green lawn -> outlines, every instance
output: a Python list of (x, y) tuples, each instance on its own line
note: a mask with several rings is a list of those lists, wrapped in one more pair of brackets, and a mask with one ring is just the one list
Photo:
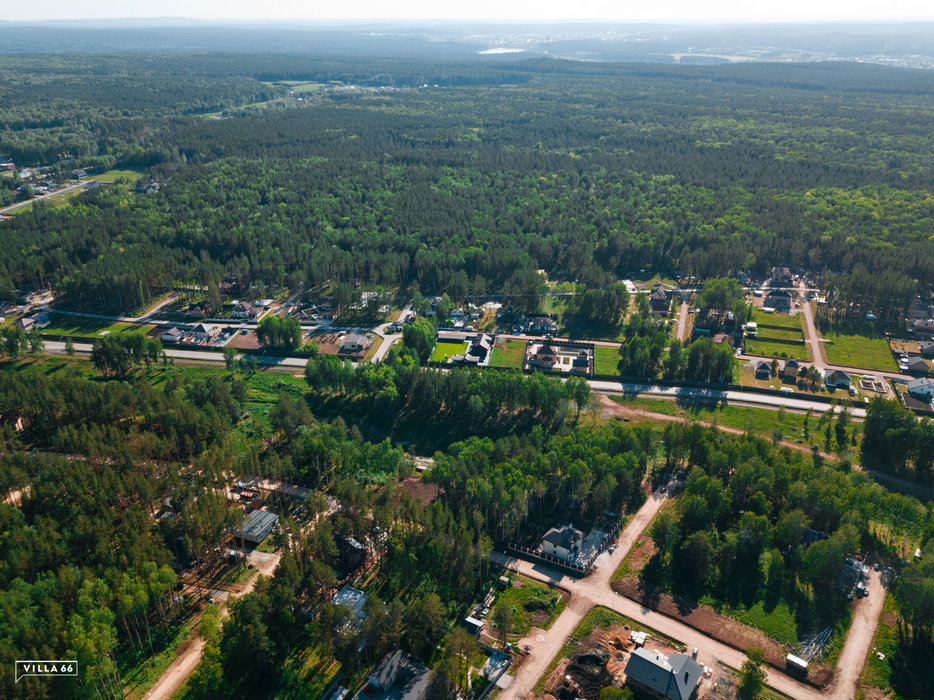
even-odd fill
[(143, 173), (139, 171), (127, 169), (113, 169), (100, 174), (91, 175), (86, 179), (92, 179), (107, 182), (114, 182), (118, 179), (125, 179), (131, 182), (135, 182)]
[(830, 331), (824, 337), (826, 341), (823, 345), (828, 361), (832, 364), (885, 371), (897, 372), (898, 368), (887, 342), (884, 338), (872, 338), (864, 336), (850, 335), (841, 335)]
[(449, 359), (456, 354), (464, 354), (468, 346), (468, 342), (451, 342), (439, 341), (436, 345), (431, 355), (430, 361), (435, 362), (443, 362)]
[(40, 331), (45, 335), (64, 335), (82, 338), (96, 338), (108, 333), (141, 334), (148, 334), (155, 326), (147, 324), (132, 324), (78, 316), (54, 313), (50, 314), (50, 325)]
[(615, 375), (619, 374), (617, 366), (620, 359), (618, 347), (600, 346), (599, 345), (594, 347), (595, 357), (595, 374)]
[(756, 315), (755, 320), (760, 328), (765, 327), (789, 329), (796, 330), (800, 332), (803, 331), (803, 316), (800, 314), (760, 314)]
[(803, 342), (803, 338), (800, 343), (780, 342), (774, 342), (767, 338), (762, 337), (761, 330), (759, 339), (746, 339), (746, 344), (745, 348), (747, 354), (771, 357), (776, 357), (803, 360), (807, 361), (811, 359), (807, 346)]
[(511, 340), (506, 341), (498, 341), (494, 347), (490, 362), (490, 366), (522, 369), (524, 362), (527, 341)]
[(743, 623), (761, 630), (770, 637), (786, 644), (794, 646), (798, 644), (797, 625), (793, 614), (785, 603), (781, 602), (769, 611), (765, 611), (764, 604), (760, 601), (748, 609), (741, 608), (722, 611)]
[[(890, 660), (898, 648), (898, 635), (895, 625), (886, 623), (885, 618), (889, 615), (897, 615), (897, 609), (894, 599), (891, 594), (886, 594), (884, 606), (873, 641), (873, 645), (867, 656), (864, 668), (860, 678), (861, 685), (887, 690), (891, 688), (891, 678), (892, 670)], [(886, 657), (880, 660), (874, 650), (880, 652)]]
[[(655, 413), (683, 417), (749, 431), (770, 438), (776, 429), (781, 430), (784, 439), (789, 440), (799, 439), (806, 443), (804, 432), (805, 414), (759, 408), (743, 406), (715, 405), (680, 405), (676, 402), (662, 399), (610, 397), (626, 407), (638, 408)], [(819, 412), (814, 412), (808, 422), (811, 440), (823, 443), (822, 430), (818, 429)], [(851, 430), (856, 430), (858, 435), (862, 430), (862, 422), (851, 421)]]
[(513, 581), (513, 585), (498, 595), (494, 608), (490, 613), (490, 619), (495, 619), (494, 614), (496, 607), (505, 605), (514, 609), (513, 635), (525, 636), (531, 630), (537, 611), (547, 612), (547, 619), (538, 626), (547, 630), (565, 607), (566, 601), (559, 590), (521, 576), (516, 576)]

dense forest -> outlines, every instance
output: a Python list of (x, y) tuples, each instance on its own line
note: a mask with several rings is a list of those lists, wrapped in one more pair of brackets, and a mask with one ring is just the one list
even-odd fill
[[(164, 186), (152, 195), (105, 188), (81, 194), (69, 208), (35, 207), (0, 226), (5, 245), (0, 261), (0, 291), (51, 284), (65, 303), (117, 310), (136, 307), (175, 282), (218, 283), (230, 274), (242, 283), (268, 286), (353, 280), (452, 296), (503, 292), (528, 297), (536, 269), (598, 289), (640, 268), (707, 276), (745, 270), (764, 276), (772, 265), (790, 265), (829, 275), (861, 271), (886, 283), (872, 298), (901, 308), (905, 296), (934, 282), (931, 188), (934, 184), (934, 79), (924, 73), (848, 65), (687, 67), (586, 65), (541, 59), (482, 66), (446, 65), (432, 78), (398, 62), (206, 56), (186, 63), (181, 57), (84, 57), (71, 66), (59, 58), (4, 58), (0, 70), (17, 77), (4, 87), (4, 130), (0, 135), (0, 152), (26, 162), (135, 168)], [(316, 81), (301, 102), (278, 80)], [(55, 104), (34, 101), (34, 89), (60, 92)], [(91, 106), (105, 92), (113, 109)], [(388, 89), (345, 89), (345, 81)], [(224, 118), (193, 116), (212, 111)]]

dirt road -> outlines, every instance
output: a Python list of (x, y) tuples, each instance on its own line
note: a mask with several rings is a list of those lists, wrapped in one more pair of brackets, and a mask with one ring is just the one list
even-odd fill
[(799, 286), (801, 309), (804, 317), (806, 341), (810, 349), (811, 355), (811, 361), (814, 366), (820, 368), (825, 367), (826, 363), (821, 345), (820, 338), (815, 325), (811, 304), (807, 299), (806, 294), (806, 288), (803, 281), (800, 281)]
[(676, 336), (678, 340), (684, 342), (686, 333), (686, 329), (689, 305), (686, 301), (683, 301), (680, 306), (678, 315)]
[[(200, 661), (206, 642), (195, 634), (196, 638), (190, 641), (156, 683), (144, 697), (153, 700), (168, 700), (183, 684), (194, 671)], [(258, 574), (254, 576), (238, 590), (232, 590), (224, 602), (224, 607), (221, 612), (220, 619), (226, 618), (228, 611), (226, 604), (230, 599), (240, 597), (252, 591), (261, 576), (271, 576), (281, 557), (279, 554), (269, 554), (257, 552), (252, 552), (248, 557), (257, 570)]]
[(855, 696), (857, 685), (866, 657), (871, 645), (885, 601), (885, 591), (878, 572), (871, 571), (869, 577), (869, 597), (856, 602), (852, 622), (842, 651), (838, 661), (834, 679), (825, 697), (835, 700), (852, 700)]
[(586, 614), (595, 605), (591, 595), (583, 594), (584, 590), (609, 590), (610, 579), (646, 527), (651, 523), (667, 501), (666, 492), (656, 492), (650, 496), (629, 522), (618, 539), (619, 547), (611, 554), (605, 552), (600, 555), (595, 563), (596, 571), (586, 579), (579, 580), (562, 574), (548, 567), (521, 560), (496, 552), (491, 557), (495, 563), (520, 572), (531, 578), (553, 584), (569, 592), (571, 598), (566, 608), (545, 633), (534, 629), (533, 634), (519, 642), (519, 649), (529, 649), (529, 657), (520, 668), (515, 679), (499, 697), (503, 700), (515, 700), (530, 696), (534, 686)]
[[(530, 578), (557, 586), (569, 592), (571, 597), (567, 607), (547, 631), (533, 629), (529, 636), (519, 641), (518, 647), (530, 655), (520, 667), (514, 680), (501, 696), (502, 700), (521, 700), (531, 697), (535, 686), (589, 610), (598, 605), (611, 609), (682, 643), (689, 649), (698, 648), (698, 663), (713, 667), (719, 662), (736, 669), (740, 668), (746, 659), (744, 652), (712, 639), (680, 621), (647, 608), (614, 592), (610, 587), (610, 580), (636, 542), (667, 501), (667, 492), (658, 490), (645, 503), (627, 525), (618, 540), (619, 547), (611, 554), (605, 552), (599, 556), (590, 575), (581, 579), (565, 575), (543, 564), (536, 564), (499, 553), (492, 554), (493, 561)], [(771, 668), (766, 669), (768, 686), (797, 700), (851, 700), (855, 697), (859, 676), (872, 641), (883, 605), (885, 593), (877, 573), (870, 574), (870, 597), (855, 603), (854, 617), (830, 687), (822, 692)]]

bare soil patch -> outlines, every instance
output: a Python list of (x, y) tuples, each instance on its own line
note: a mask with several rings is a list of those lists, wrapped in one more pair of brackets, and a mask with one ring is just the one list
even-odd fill
[(440, 487), (436, 484), (423, 482), (418, 474), (408, 477), (400, 483), (402, 488), (412, 496), (420, 501), (424, 505), (428, 505), (439, 497), (440, 493)]
[(752, 647), (757, 647), (762, 650), (768, 663), (781, 670), (785, 667), (786, 648), (760, 631), (741, 623), (710, 608), (677, 599), (666, 593), (648, 589), (642, 586), (637, 578), (629, 576), (612, 583), (613, 590), (646, 606), (670, 617), (677, 619), (709, 636), (734, 648), (744, 651)]
[(262, 347), (254, 330), (250, 330), (245, 334), (239, 333), (230, 341), (229, 345), (234, 348), (245, 350), (257, 350)]
[[(605, 630), (596, 629), (578, 645), (570, 658), (561, 660), (549, 675), (544, 687), (544, 698), (560, 700), (571, 700), (575, 698), (584, 698), (588, 700), (597, 700), (602, 689), (609, 685), (621, 686), (625, 677), (624, 670), (634, 646), (629, 639), (630, 630), (628, 626), (615, 625)], [(667, 655), (678, 651), (654, 639), (646, 643), (646, 647)]]

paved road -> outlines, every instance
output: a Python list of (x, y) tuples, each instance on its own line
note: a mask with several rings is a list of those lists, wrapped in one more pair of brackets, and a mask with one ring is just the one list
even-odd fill
[[(638, 383), (592, 380), (589, 382), (593, 390), (602, 392), (638, 395), (642, 394), (671, 397), (688, 402), (740, 402), (770, 406), (785, 406), (786, 408), (806, 411), (810, 408), (817, 413), (826, 411), (830, 404), (811, 400), (793, 395), (786, 396), (762, 394), (737, 390), (727, 390), (696, 388), (645, 383)], [(854, 417), (864, 418), (866, 414), (865, 408), (853, 407), (850, 411)], [(842, 408), (838, 405), (835, 410), (839, 412)]]
[[(589, 380), (592, 389), (601, 392), (634, 395), (649, 395), (662, 396), (690, 402), (737, 402), (794, 409), (805, 411), (811, 409), (817, 412), (827, 411), (829, 404), (794, 397), (775, 396), (735, 390), (719, 390), (659, 385), (648, 383), (628, 383), (594, 380)], [(224, 364), (224, 358), (222, 352), (207, 350), (188, 350), (177, 348), (165, 348), (167, 357), (185, 361)], [(268, 368), (303, 369), (307, 364), (307, 358), (295, 357), (271, 357), (256, 355), (258, 363)], [(52, 354), (64, 354), (64, 341), (44, 341), (45, 352)], [(83, 354), (91, 353), (91, 343), (74, 343), (75, 352)], [(865, 408), (855, 407), (851, 410), (853, 417), (865, 418)], [(843, 410), (838, 406), (837, 411)]]
[(19, 208), (27, 206), (31, 204), (35, 201), (44, 199), (55, 196), (59, 196), (75, 189), (89, 186), (95, 180), (89, 180), (67, 186), (61, 189), (45, 194), (34, 197), (33, 199), (11, 205), (0, 209), (0, 214), (11, 212)]

